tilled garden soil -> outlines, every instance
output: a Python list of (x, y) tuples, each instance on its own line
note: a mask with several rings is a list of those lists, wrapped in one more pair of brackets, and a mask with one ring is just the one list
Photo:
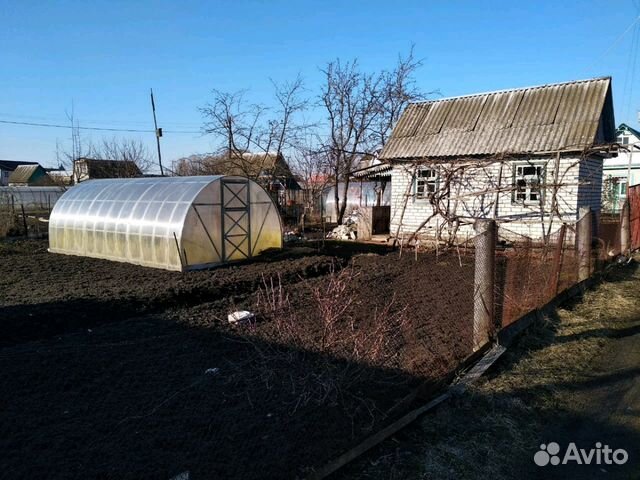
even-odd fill
[[(48, 254), (43, 243), (33, 242), (0, 247), (0, 341), (0, 387), (5, 394), (0, 397), (0, 478), (170, 478), (188, 471), (191, 478), (297, 478), (326, 462), (404, 413), (397, 403), (426, 381), (435, 382), (454, 370), (471, 352), (472, 265), (455, 257), (406, 256), (399, 258), (397, 253), (359, 255), (369, 247), (331, 244), (321, 250), (305, 247), (267, 255), (256, 261), (207, 271), (180, 274), (91, 259)], [(257, 322), (230, 327), (225, 316), (237, 307), (257, 310)], [(349, 298), (344, 309), (336, 302), (340, 316), (328, 336), (324, 301), (333, 298)], [(264, 308), (269, 291), (287, 299), (275, 309)], [(390, 338), (371, 347), (372, 335), (354, 336), (352, 331), (371, 332)], [(331, 291), (342, 281), (345, 288), (332, 298)]]
[(335, 248), (328, 254), (317, 254), (313, 248), (300, 248), (264, 255), (252, 263), (234, 264), (211, 270), (190, 272), (185, 274), (90, 258), (49, 254), (45, 242), (31, 241), (3, 247), (0, 251), (0, 345), (47, 337), (85, 327), (91, 327), (145, 313), (208, 302), (223, 300), (233, 301), (256, 289), (264, 277), (280, 275), (284, 283), (326, 274), (333, 268), (342, 266), (353, 253)]

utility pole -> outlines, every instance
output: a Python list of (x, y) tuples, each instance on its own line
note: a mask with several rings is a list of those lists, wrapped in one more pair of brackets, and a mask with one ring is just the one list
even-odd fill
[(160, 144), (160, 137), (162, 137), (162, 128), (158, 128), (157, 124), (156, 113), (154, 98), (152, 89), (150, 89), (151, 101), (155, 130), (157, 145), (158, 160), (160, 169), (161, 176), (164, 176), (164, 173), (162, 164)]

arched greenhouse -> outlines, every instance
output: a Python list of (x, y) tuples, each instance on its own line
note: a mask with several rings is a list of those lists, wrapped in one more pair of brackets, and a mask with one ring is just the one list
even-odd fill
[(92, 180), (80, 184), (70, 189), (58, 200), (50, 216), (49, 231), (49, 252), (94, 257), (165, 269), (182, 271), (212, 266), (235, 260), (250, 258), (267, 249), (282, 247), (282, 228), (280, 216), (270, 197), (260, 185), (246, 178), (231, 176), (198, 176)]

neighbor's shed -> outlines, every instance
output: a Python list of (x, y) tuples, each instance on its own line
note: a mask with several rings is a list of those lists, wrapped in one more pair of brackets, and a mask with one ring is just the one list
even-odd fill
[(49, 186), (54, 184), (44, 168), (38, 164), (26, 164), (24, 165), (19, 165), (10, 175), (8, 179), (8, 184), (10, 187), (27, 186)]
[(199, 176), (195, 177), (168, 177), (95, 180), (84, 182), (67, 191), (56, 204), (52, 212), (49, 225), (49, 252), (101, 258), (159, 268), (182, 271), (212, 266), (235, 260), (250, 258), (267, 249), (282, 247), (282, 228), (280, 216), (271, 198), (261, 186), (246, 178), (231, 176)]

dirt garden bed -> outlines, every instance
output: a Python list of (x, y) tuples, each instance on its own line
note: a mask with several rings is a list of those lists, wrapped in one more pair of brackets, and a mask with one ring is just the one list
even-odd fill
[[(367, 253), (360, 247), (329, 243), (324, 249), (302, 247), (268, 255), (258, 261), (201, 272), (180, 274), (97, 260), (48, 254), (43, 243), (31, 242), (0, 247), (1, 311), (0, 387), (10, 395), (0, 396), (0, 448), (3, 452), (2, 469), (15, 477), (82, 478), (169, 478), (187, 470), (195, 478), (296, 478), (327, 461), (402, 413), (395, 405), (425, 380), (435, 382), (449, 373), (471, 352), (472, 264), (455, 257), (444, 257)], [(257, 321), (239, 326), (229, 326), (225, 315), (237, 308), (250, 308), (258, 313)], [(351, 299), (345, 304), (334, 300), (339, 297)], [(325, 320), (336, 312), (334, 324)]]

